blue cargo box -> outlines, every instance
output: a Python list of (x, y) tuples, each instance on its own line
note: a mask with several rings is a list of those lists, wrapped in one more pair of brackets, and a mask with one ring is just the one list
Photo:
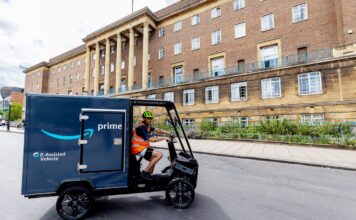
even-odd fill
[(129, 134), (128, 130), (131, 116), (130, 99), (124, 99), (103, 97), (69, 96), (34, 94), (29, 94), (26, 98), (26, 122), (25, 131), (22, 188), (22, 194), (27, 197), (33, 197), (49, 195), (54, 195), (63, 183), (75, 181), (87, 181), (95, 190), (106, 189), (124, 188), (128, 186), (128, 157), (124, 157), (129, 154)]

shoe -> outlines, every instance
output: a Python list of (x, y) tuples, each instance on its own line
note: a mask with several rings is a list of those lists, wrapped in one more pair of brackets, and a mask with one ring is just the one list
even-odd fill
[(147, 180), (152, 180), (153, 178), (151, 174), (145, 171), (142, 171), (141, 177)]

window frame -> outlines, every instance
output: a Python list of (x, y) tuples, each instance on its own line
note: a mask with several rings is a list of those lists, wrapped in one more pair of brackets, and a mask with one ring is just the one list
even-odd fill
[[(214, 104), (219, 103), (220, 99), (219, 94), (219, 86), (208, 86), (210, 87), (205, 87), (205, 104)], [(211, 100), (208, 100), (209, 96), (208, 95), (211, 90)], [(214, 94), (214, 92), (216, 92), (215, 97)], [(214, 96), (216, 99), (214, 101)]]
[[(230, 87), (231, 96), (230, 99), (231, 97), (231, 102), (247, 101), (248, 99), (248, 92), (247, 81), (242, 82), (232, 83)], [(246, 87), (246, 92), (245, 90), (246, 96), (245, 98), (241, 98), (240, 90), (240, 86), (241, 87), (244, 86)], [(235, 90), (233, 89), (236, 89), (238, 93), (235, 96), (234, 94), (236, 93), (232, 92)]]
[[(234, 0), (233, 2), (233, 6), (235, 11), (239, 10), (243, 10), (241, 9), (245, 8), (246, 4), (245, 6), (246, 3), (245, 0)], [(237, 3), (239, 2), (242, 2), (243, 4), (243, 6), (238, 7), (236, 6), (241, 5)]]
[[(306, 1), (305, 3), (299, 4), (292, 7), (292, 23), (295, 24), (293, 23), (298, 23), (303, 21), (308, 20), (309, 16), (308, 18), (308, 7)], [(305, 12), (304, 17), (300, 20), (296, 20), (295, 8), (298, 8), (298, 15), (300, 14), (300, 10), (301, 6), (305, 6), (304, 11), (305, 9)]]
[[(271, 77), (273, 78), (269, 78), (263, 79), (261, 81), (261, 93), (262, 99), (266, 99), (281, 98), (282, 96), (281, 79), (281, 77)], [(273, 92), (272, 81), (274, 79), (278, 79), (279, 90), (279, 94), (278, 96), (274, 95), (273, 96)], [(266, 95), (263, 88), (263, 82), (269, 80), (269, 87), (271, 90), (271, 96), (266, 96)]]
[(174, 23), (174, 29), (173, 27), (175, 33), (176, 32), (183, 30), (182, 29), (182, 21), (178, 21)]
[(159, 48), (158, 53), (158, 59), (161, 60), (165, 58), (165, 49), (166, 48), (163, 47)]
[(198, 14), (196, 14), (192, 16), (191, 20), (191, 24), (192, 26), (196, 26), (196, 25), (200, 24), (200, 15)]
[(174, 44), (174, 55), (178, 55), (182, 54), (182, 42), (178, 42)]
[[(188, 90), (183, 90), (183, 106), (190, 106), (195, 104), (195, 89), (186, 89)], [(187, 94), (189, 95), (187, 96), (192, 95), (191, 100), (191, 102), (188, 102), (188, 100), (186, 100), (186, 94)], [(189, 100), (189, 97), (188, 98)]]
[[(246, 26), (246, 22), (244, 21), (245, 22), (241, 22), (234, 25), (234, 35), (235, 39), (237, 39), (245, 37), (247, 35)], [(245, 34), (238, 36), (238, 34), (237, 27), (243, 24), (244, 25), (243, 28), (244, 26), (243, 33)]]
[[(322, 82), (321, 71), (313, 71), (315, 72), (310, 72), (298, 74), (298, 93), (300, 96), (317, 95), (323, 94)], [(318, 73), (319, 85), (319, 92), (311, 92), (310, 75), (317, 73)], [(303, 94), (302, 92), (301, 94), (301, 77), (305, 76), (306, 75), (307, 75), (308, 83), (308, 93)]]
[[(222, 41), (222, 33), (221, 29), (217, 30), (216, 30), (212, 32), (211, 33), (211, 44), (213, 45), (217, 45), (221, 43)], [(214, 38), (215, 34), (214, 36), (215, 33), (219, 33), (220, 34), (215, 36)], [(215, 38), (217, 40), (218, 40), (218, 41), (214, 43)], [(219, 36), (218, 38), (217, 36), (218, 36)]]
[[(168, 101), (174, 102), (174, 97), (175, 99), (174, 94), (174, 92), (165, 92), (163, 96), (163, 100)], [(168, 99), (167, 96), (167, 95), (169, 95)]]
[[(197, 37), (193, 37), (191, 41), (191, 50), (194, 50), (192, 51), (200, 49), (200, 36), (195, 36)], [(195, 48), (194, 46), (195, 44)], [(194, 41), (195, 40), (197, 41)]]
[[(263, 16), (261, 16), (261, 30), (262, 32), (271, 30), (275, 29), (275, 22), (274, 13), (269, 13), (271, 14), (267, 14)], [(268, 17), (266, 16), (271, 16), (272, 18), (272, 27), (265, 28), (262, 26), (266, 23), (264, 23), (264, 18)]]
[[(211, 19), (214, 19), (220, 17), (222, 13), (221, 10), (221, 6), (218, 6), (211, 9)], [(214, 13), (215, 12), (217, 13)]]

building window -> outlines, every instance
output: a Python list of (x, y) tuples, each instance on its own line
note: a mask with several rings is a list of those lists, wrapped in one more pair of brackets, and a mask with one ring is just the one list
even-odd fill
[(111, 46), (110, 50), (112, 54), (116, 52), (116, 46), (114, 45), (115, 46)]
[(237, 65), (237, 72), (240, 73), (244, 73), (245, 71), (245, 60), (241, 59), (243, 60), (238, 60)]
[(66, 79), (67, 78), (63, 77), (63, 87), (66, 83)]
[(67, 65), (66, 63), (63, 67), (63, 71), (65, 71), (67, 69)]
[(200, 48), (200, 37), (195, 37), (193, 38), (192, 39), (191, 45), (192, 49), (192, 50), (196, 50)]
[(96, 53), (93, 53), (92, 56), (92, 60), (95, 61), (96, 59)]
[(299, 94), (302, 95), (322, 94), (322, 89), (321, 72), (312, 72), (308, 73), (298, 74)]
[(161, 47), (158, 52), (159, 52), (158, 55), (158, 59), (160, 59), (160, 60), (165, 58), (165, 48)]
[(73, 95), (73, 94), (72, 90), (68, 90), (68, 95)]
[(134, 56), (134, 66), (136, 66), (137, 62), (137, 58), (138, 57)]
[(147, 81), (148, 79), (147, 86), (149, 88), (151, 88), (153, 86), (152, 75), (150, 71), (148, 74), (148, 78)]
[(121, 69), (125, 69), (125, 61), (122, 61), (121, 64)]
[(325, 118), (324, 119), (324, 114), (303, 114), (301, 117), (301, 122), (304, 123), (310, 124), (312, 125), (319, 124), (323, 122), (324, 122)]
[(212, 58), (211, 61), (211, 69), (212, 73), (211, 73), (213, 77), (215, 77), (225, 75), (225, 64), (224, 57), (218, 57), (216, 58)]
[(61, 80), (57, 79), (57, 87), (59, 87), (60, 81)]
[(100, 72), (102, 74), (100, 75), (104, 75), (105, 71), (105, 68), (102, 64)]
[(307, 4), (303, 4), (295, 6), (292, 9), (292, 15), (293, 23), (295, 23), (303, 21), (308, 19), (308, 13)]
[(182, 44), (180, 41), (178, 44), (177, 42), (174, 46), (174, 55), (178, 55), (182, 53)]
[(246, 36), (246, 23), (244, 22), (240, 23), (235, 25), (235, 38), (240, 38)]
[(200, 16), (199, 15), (195, 15), (191, 17), (193, 18), (192, 19), (191, 23), (193, 26), (199, 24), (200, 22)]
[(210, 87), (206, 87), (205, 90), (205, 101), (207, 104), (212, 103), (218, 103), (219, 101), (219, 86), (212, 86)]
[(244, 8), (245, 6), (245, 0), (234, 0), (234, 10), (239, 10)]
[(231, 101), (238, 101), (247, 100), (247, 82), (239, 82), (241, 83), (237, 83), (231, 84)]
[(105, 58), (105, 49), (103, 49), (100, 51), (102, 59), (104, 56)]
[(207, 122), (212, 123), (216, 126), (220, 125), (219, 124), (219, 119), (215, 117), (209, 117), (205, 119)]
[(221, 30), (217, 30), (217, 31), (212, 32), (212, 45), (215, 45), (221, 43)]
[(169, 101), (174, 102), (174, 92), (166, 92), (168, 93), (164, 93), (164, 99), (165, 101)]
[(211, 11), (211, 17), (212, 19), (217, 17), (221, 16), (221, 8), (219, 7), (215, 7), (217, 8), (213, 8)]
[(76, 81), (79, 81), (80, 76), (78, 72), (76, 75)]
[(125, 92), (126, 90), (126, 80), (127, 79), (123, 78), (121, 80), (121, 89), (120, 87), (121, 92)]
[(234, 117), (233, 119), (233, 123), (237, 123), (238, 124), (242, 127), (248, 127), (248, 117)]
[(39, 87), (39, 83), (37, 81), (36, 86), (37, 90)]
[(194, 119), (190, 118), (183, 118), (182, 121), (182, 125), (186, 127), (192, 127), (194, 124)]
[(156, 100), (157, 99), (156, 94), (150, 94), (152, 95), (148, 95), (147, 98), (147, 99), (152, 100)]
[(78, 60), (77, 63), (78, 67), (81, 63), (81, 60)]
[(110, 72), (114, 72), (115, 70), (115, 65), (116, 64), (112, 63), (110, 65)]
[(183, 22), (179, 21), (175, 23), (174, 26), (174, 32), (176, 32), (182, 30), (182, 23)]
[(261, 18), (261, 31), (265, 31), (270, 30), (274, 28), (274, 14), (269, 14), (267, 15), (266, 15), (262, 17)]
[(276, 98), (281, 97), (281, 84), (280, 77), (277, 77), (273, 78), (265, 79), (261, 80), (262, 96), (263, 99), (270, 98)]
[(158, 35), (159, 38), (164, 36), (165, 34), (165, 28), (161, 27), (163, 28), (159, 28)]
[(69, 83), (72, 84), (73, 78), (73, 76), (70, 76), (69, 79)]
[(188, 90), (184, 90), (183, 93), (183, 105), (194, 105), (195, 101), (195, 91), (194, 89), (190, 89)]
[(278, 54), (279, 56), (278, 45), (276, 44), (274, 45), (272, 45), (260, 48), (260, 58), (262, 66), (262, 68), (270, 68), (278, 66)]
[(300, 47), (302, 48), (298, 48), (298, 62), (303, 63), (307, 61), (308, 59), (307, 47)]
[(181, 83), (183, 80), (183, 66), (175, 66), (177, 67), (173, 67), (174, 81), (174, 83)]

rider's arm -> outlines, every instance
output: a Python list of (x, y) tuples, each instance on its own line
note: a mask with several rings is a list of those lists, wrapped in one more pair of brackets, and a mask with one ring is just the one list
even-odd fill
[(156, 128), (155, 127), (155, 131), (157, 131), (157, 133), (169, 135), (171, 133), (167, 131), (162, 129)]

